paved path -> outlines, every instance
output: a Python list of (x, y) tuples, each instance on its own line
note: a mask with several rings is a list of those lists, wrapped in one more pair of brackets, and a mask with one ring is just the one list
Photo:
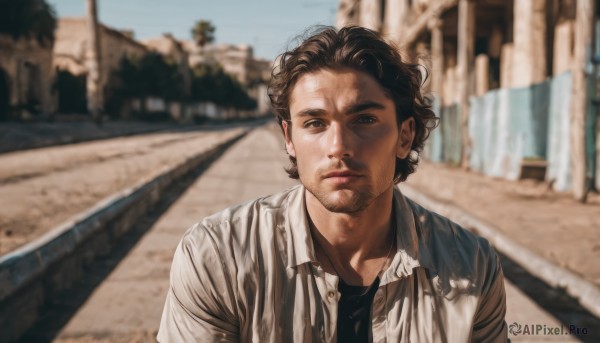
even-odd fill
[(504, 234), (547, 260), (576, 274), (600, 287), (600, 234), (600, 193), (591, 193), (587, 204), (582, 204), (572, 199), (571, 194), (551, 191), (546, 183), (529, 180), (517, 182), (491, 178), (473, 172), (469, 172), (439, 164), (433, 164), (424, 162), (419, 165), (417, 172), (408, 178), (408, 183), (420, 191), (441, 201), (449, 202), (498, 227)]
[(92, 295), (60, 333), (57, 342), (82, 342), (90, 340), (94, 342), (137, 342), (150, 341), (156, 333), (168, 285), (169, 270), (173, 253), (185, 230), (203, 217), (237, 203), (273, 193), (293, 185), (294, 181), (288, 178), (282, 168), (287, 159), (282, 149), (283, 145), (273, 131), (261, 128), (254, 131), (228, 151), (203, 174), (186, 192), (155, 224), (127, 256)]
[(506, 321), (509, 326), (517, 324), (523, 329), (525, 325), (541, 325), (542, 331), (538, 331), (538, 334), (523, 334), (523, 332), (516, 334), (509, 333), (509, 337), (512, 342), (579, 342), (576, 336), (564, 335), (552, 335), (544, 334), (543, 328), (561, 328), (561, 325), (565, 330), (569, 330), (565, 325), (560, 323), (558, 320), (547, 313), (537, 304), (527, 297), (522, 291), (509, 281), (506, 281), (505, 284), (507, 296), (507, 310)]
[[(235, 145), (210, 167), (187, 190), (151, 227), (127, 255), (90, 296), (57, 335), (54, 342), (141, 342), (152, 341), (156, 333), (168, 285), (168, 277), (172, 255), (177, 244), (186, 229), (203, 217), (231, 205), (275, 192), (295, 184), (282, 169), (287, 163), (287, 158), (283, 150), (283, 143), (276, 128), (258, 128)], [(545, 324), (550, 327), (561, 325), (509, 283), (507, 283), (508, 305), (507, 323), (517, 322), (523, 324)], [(514, 341), (532, 342), (549, 341), (548, 337), (535, 336), (521, 341), (518, 336)], [(38, 337), (43, 337), (43, 332), (38, 332)], [(560, 337), (562, 342), (568, 337)]]

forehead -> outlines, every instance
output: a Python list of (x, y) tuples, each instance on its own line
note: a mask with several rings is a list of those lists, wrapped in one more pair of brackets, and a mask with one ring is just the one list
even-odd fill
[(354, 103), (370, 101), (385, 103), (391, 102), (388, 92), (379, 84), (377, 80), (370, 75), (364, 72), (351, 69), (322, 69), (314, 72), (303, 74), (297, 81), (292, 90), (290, 100), (290, 112), (292, 115), (306, 107), (322, 108), (332, 110), (340, 110)]

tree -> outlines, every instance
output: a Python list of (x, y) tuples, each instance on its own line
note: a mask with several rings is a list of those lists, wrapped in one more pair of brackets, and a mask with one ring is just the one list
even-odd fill
[(34, 38), (42, 45), (47, 45), (51, 46), (54, 42), (54, 32), (57, 26), (56, 17), (54, 10), (51, 5), (42, 0), (0, 0), (0, 33), (8, 34), (15, 39), (24, 38)]
[[(125, 100), (130, 99), (137, 98), (142, 100), (142, 112), (145, 112), (144, 104), (147, 97), (156, 97), (161, 98), (167, 101), (177, 101), (184, 100), (183, 78), (178, 69), (177, 65), (167, 62), (159, 53), (149, 53), (138, 59), (130, 59), (126, 58), (122, 59), (120, 67), (111, 77), (111, 81), (115, 86), (115, 90), (111, 97), (120, 103)], [(113, 108), (121, 105), (119, 104), (114, 104)]]
[(198, 46), (203, 47), (207, 44), (214, 42), (214, 36), (215, 28), (210, 21), (202, 20), (198, 20), (195, 24), (191, 32), (194, 40)]
[(227, 107), (244, 110), (250, 110), (256, 108), (256, 101), (249, 96), (239, 82), (224, 72), (222, 68), (215, 66), (200, 64), (193, 67), (192, 94), (192, 98), (197, 101), (209, 101), (223, 107)]

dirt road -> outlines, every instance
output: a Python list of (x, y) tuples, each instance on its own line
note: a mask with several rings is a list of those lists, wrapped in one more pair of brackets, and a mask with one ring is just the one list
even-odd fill
[(31, 241), (118, 191), (122, 190), (158, 176), (168, 168), (180, 163), (236, 135), (243, 128), (229, 128), (220, 130), (204, 131), (194, 131), (150, 134), (99, 141), (10, 153), (0, 155), (0, 247), (0, 255), (7, 253), (26, 243)]

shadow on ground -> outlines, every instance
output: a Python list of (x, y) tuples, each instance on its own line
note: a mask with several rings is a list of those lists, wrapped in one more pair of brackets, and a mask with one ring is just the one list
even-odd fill
[[(96, 288), (102, 283), (136, 244), (160, 218), (212, 163), (220, 157), (227, 149), (223, 149), (210, 158), (193, 171), (179, 181), (165, 193), (165, 197), (157, 204), (150, 214), (139, 220), (137, 225), (124, 235), (107, 255), (98, 258), (86, 268), (84, 277), (70, 288), (61, 292), (53, 299), (49, 300), (46, 306), (42, 309), (39, 320), (23, 335), (19, 341), (25, 343), (50, 342), (56, 338), (62, 329), (91, 295)], [(107, 337), (94, 337), (101, 340)], [(238, 140), (236, 140), (227, 146), (229, 147)]]
[(588, 331), (587, 335), (574, 335), (574, 337), (584, 342), (600, 342), (600, 319), (591, 314), (587, 309), (580, 305), (578, 300), (567, 294), (564, 289), (559, 289), (551, 287), (536, 277), (529, 273), (516, 263), (505, 255), (498, 253), (502, 264), (505, 277), (526, 294), (530, 298), (551, 315), (559, 321), (568, 329), (571, 324), (579, 328), (586, 328)]

